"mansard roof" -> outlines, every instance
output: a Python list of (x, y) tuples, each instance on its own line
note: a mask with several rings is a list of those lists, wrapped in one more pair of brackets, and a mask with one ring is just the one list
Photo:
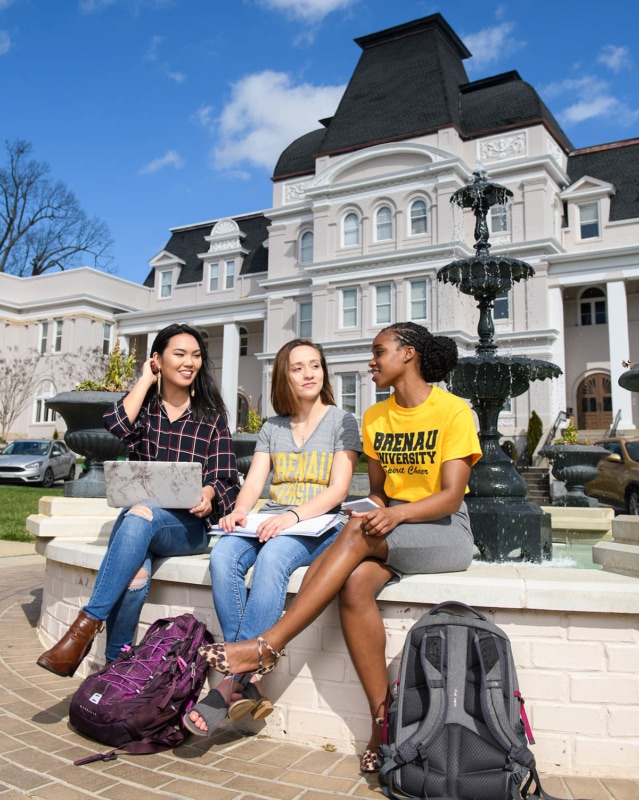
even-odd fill
[(455, 127), (465, 139), (537, 123), (545, 124), (567, 152), (573, 146), (535, 90), (514, 71), (470, 83), (462, 61), (472, 55), (439, 13), (427, 17), (355, 40), (363, 52), (334, 116), (321, 122), (326, 126), (296, 140), (281, 155), (274, 172), (274, 179), (313, 172), (316, 157), (370, 146), (381, 142), (405, 139), (427, 134), (449, 126)]
[[(171, 229), (171, 237), (163, 249), (185, 262), (177, 281), (177, 285), (203, 281), (203, 263), (199, 255), (207, 252), (210, 244), (205, 240), (218, 220), (214, 220), (196, 225)], [(244, 237), (241, 241), (242, 248), (249, 252), (244, 256), (240, 274), (245, 275), (268, 271), (268, 253), (263, 244), (268, 238), (268, 228), (270, 221), (263, 213), (233, 218)], [(155, 286), (155, 270), (151, 270), (144, 283), (148, 287)]]
[(571, 153), (568, 160), (568, 174), (572, 185), (585, 176), (608, 182), (614, 185), (616, 192), (611, 198), (610, 213), (610, 221), (639, 218), (639, 138), (575, 150)]

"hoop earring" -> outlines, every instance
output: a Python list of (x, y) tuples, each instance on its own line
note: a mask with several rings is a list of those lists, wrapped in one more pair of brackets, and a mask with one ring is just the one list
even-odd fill
[(162, 378), (161, 371), (158, 371), (157, 375), (157, 379), (156, 383), (157, 391), (158, 396), (161, 397), (161, 386)]

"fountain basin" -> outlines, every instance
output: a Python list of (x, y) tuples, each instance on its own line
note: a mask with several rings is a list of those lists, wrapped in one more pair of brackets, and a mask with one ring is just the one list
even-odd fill
[(506, 257), (492, 256), (486, 253), (479, 253), (475, 256), (455, 261), (439, 269), (437, 273), (438, 280), (458, 287), (462, 293), (478, 298), (488, 296), (494, 299), (495, 295), (511, 290), (514, 282), (534, 276), (534, 269), (527, 263), (517, 259)]
[(509, 397), (516, 397), (526, 392), (531, 381), (555, 378), (561, 376), (561, 369), (551, 362), (523, 357), (507, 357), (492, 355), (482, 355), (461, 358), (448, 380), (448, 385), (455, 394), (473, 400), (477, 398), (487, 399), (491, 398), (504, 400)]

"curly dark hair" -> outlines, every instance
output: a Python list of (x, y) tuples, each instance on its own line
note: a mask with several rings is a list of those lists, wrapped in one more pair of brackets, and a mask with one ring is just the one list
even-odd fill
[[(213, 366), (208, 354), (207, 348), (200, 333), (195, 329), (184, 323), (174, 323), (161, 330), (156, 336), (151, 347), (151, 354), (156, 353), (162, 355), (172, 337), (182, 334), (187, 334), (196, 339), (202, 356), (202, 364), (193, 384), (194, 394), (191, 400), (191, 406), (194, 419), (198, 421), (204, 420), (211, 421), (216, 411), (228, 425), (228, 413), (220, 392), (215, 381)], [(158, 398), (156, 385), (149, 389), (145, 398), (145, 402), (152, 409), (157, 408)]]
[(449, 337), (434, 335), (429, 332), (427, 328), (413, 322), (400, 322), (387, 326), (381, 332), (391, 331), (401, 345), (414, 347), (419, 356), (419, 365), (422, 378), (427, 382), (440, 382), (446, 379), (449, 374), (458, 363), (458, 351), (456, 343)]

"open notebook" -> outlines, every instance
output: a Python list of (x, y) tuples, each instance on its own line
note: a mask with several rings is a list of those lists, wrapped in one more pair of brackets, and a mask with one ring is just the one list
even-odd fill
[(138, 503), (160, 508), (188, 509), (198, 505), (202, 496), (202, 463), (196, 462), (109, 461), (105, 461), (104, 466), (107, 504), (112, 507), (121, 508), (128, 508)]
[[(339, 514), (324, 514), (300, 522), (281, 531), (278, 535), (291, 535), (315, 537), (320, 536), (338, 523), (340, 519)], [(255, 537), (258, 526), (269, 518), (278, 514), (254, 513), (248, 513), (246, 526), (236, 526), (236, 530), (228, 533), (217, 526), (212, 527), (211, 532), (226, 535), (233, 535), (249, 537)]]

